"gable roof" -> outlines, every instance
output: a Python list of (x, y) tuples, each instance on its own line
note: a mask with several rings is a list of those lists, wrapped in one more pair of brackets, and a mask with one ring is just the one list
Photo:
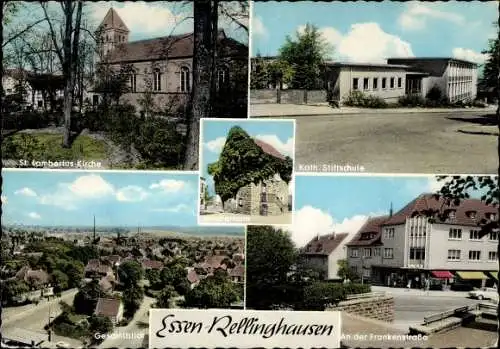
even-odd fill
[(375, 244), (381, 244), (380, 239), (381, 238), (382, 226), (390, 217), (388, 216), (381, 216), (377, 217), (370, 217), (360, 229), (355, 236), (346, 246), (369, 246)]
[(229, 273), (229, 276), (232, 277), (243, 277), (245, 273), (245, 269), (243, 265), (239, 264), (240, 265), (236, 265)]
[(303, 254), (308, 255), (322, 255), (327, 256), (334, 252), (348, 236), (347, 233), (336, 234), (335, 232), (330, 234), (323, 235), (315, 238), (310, 241), (303, 250)]
[(130, 32), (128, 28), (123, 21), (114, 8), (111, 7), (108, 11), (100, 25), (99, 28), (104, 30), (110, 28), (122, 30), (128, 32)]
[[(458, 206), (451, 203), (451, 205), (447, 205), (445, 199), (441, 197), (437, 199), (434, 194), (426, 193), (419, 196), (400, 210), (384, 223), (384, 225), (393, 225), (404, 224), (407, 218), (411, 217), (415, 214), (429, 215), (429, 213), (433, 211), (444, 212), (447, 210), (455, 210), (455, 217), (452, 219), (447, 219), (443, 221), (440, 217), (435, 217), (437, 223), (443, 223), (455, 225), (470, 226), (478, 226), (478, 223), (483, 219), (487, 218), (486, 214), (490, 213), (495, 214), (498, 210), (494, 207), (486, 204), (478, 199), (463, 199)], [(471, 212), (476, 212), (475, 218), (471, 218), (468, 213)]]
[(121, 303), (122, 302), (118, 299), (104, 298), (99, 298), (96, 306), (95, 313), (96, 315), (100, 315), (108, 317), (115, 317), (118, 315)]
[[(106, 63), (127, 63), (139, 61), (151, 61), (178, 58), (192, 57), (194, 52), (194, 37), (193, 33), (186, 33), (184, 34), (174, 35), (131, 42), (119, 44), (106, 58)], [(248, 47), (245, 45), (231, 38), (226, 37), (225, 34), (220, 34), (218, 41), (218, 57), (248, 57)]]
[(285, 158), (286, 157), (282, 154), (272, 146), (269, 144), (263, 141), (258, 139), (254, 139), (255, 143), (261, 148), (263, 152), (276, 158), (284, 160)]
[(163, 264), (161, 261), (146, 259), (142, 261), (142, 265), (144, 269), (161, 269), (163, 268)]
[(190, 270), (187, 275), (187, 279), (191, 284), (195, 283), (199, 281), (199, 277), (195, 270), (193, 269), (194, 270)]

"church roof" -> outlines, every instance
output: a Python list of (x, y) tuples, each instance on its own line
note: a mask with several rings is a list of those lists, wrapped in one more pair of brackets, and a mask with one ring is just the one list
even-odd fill
[(123, 30), (129, 32), (129, 30), (122, 19), (120, 17), (116, 11), (111, 7), (108, 11), (103, 20), (100, 26), (100, 29), (104, 29), (111, 28)]

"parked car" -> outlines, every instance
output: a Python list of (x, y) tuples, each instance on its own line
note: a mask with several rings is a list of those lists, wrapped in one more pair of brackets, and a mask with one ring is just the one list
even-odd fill
[(469, 297), (472, 298), (481, 300), (485, 299), (489, 299), (498, 301), (499, 298), (497, 289), (495, 288), (485, 288), (487, 287), (475, 290), (469, 292)]

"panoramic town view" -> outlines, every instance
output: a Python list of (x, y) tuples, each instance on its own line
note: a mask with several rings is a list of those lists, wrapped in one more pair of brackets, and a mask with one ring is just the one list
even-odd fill
[(325, 311), (342, 311), (343, 344), (349, 347), (495, 347), (497, 336), (498, 270), (498, 213), (499, 195), (496, 177), (414, 177), (336, 176), (328, 177), (296, 176), (296, 216), (292, 227), (249, 226), (247, 233), (247, 309), (269, 310), (274, 309)]
[(7, 167), (95, 168), (148, 168), (197, 170), (199, 119), (203, 117), (247, 118), (248, 68), (248, 1), (194, 3), (187, 1), (168, 2), (64, 1), (37, 2), (7, 1), (2, 3), (3, 25), (2, 95), (6, 96), (2, 104), (2, 159)]
[[(497, 107), (498, 1), (472, 2), (345, 2), (302, 2), (256, 2), (253, 8), (250, 96), (250, 116), (263, 118), (276, 117), (293, 117), (297, 120), (296, 169), (303, 172), (467, 173), (484, 174), (497, 173), (496, 139), (498, 134), (495, 112)], [(460, 154), (465, 148), (470, 156), (464, 157)]]
[(202, 175), (200, 182), (200, 223), (237, 224), (292, 224), (293, 182), (294, 126), (293, 120), (249, 120), (245, 121), (204, 119), (202, 123), (201, 142), (202, 150), (200, 171)]
[(243, 227), (201, 227), (196, 224), (196, 210), (198, 178), (197, 174), (151, 174), (143, 173), (4, 170), (2, 201), (2, 271), (1, 276), (2, 300), (2, 347), (59, 347), (142, 348), (148, 346), (148, 330), (149, 308), (214, 308), (243, 309), (245, 265), (245, 241)]

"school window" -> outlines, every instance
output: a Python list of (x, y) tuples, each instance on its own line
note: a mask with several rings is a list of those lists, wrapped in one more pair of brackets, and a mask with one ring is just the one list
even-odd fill
[(387, 79), (386, 78), (382, 78), (382, 89), (386, 89), (386, 81)]
[(461, 259), (461, 252), (460, 250), (452, 249), (450, 250), (448, 250), (448, 260), (451, 261), (456, 261)]
[(373, 78), (373, 88), (374, 90), (378, 88), (378, 78)]
[(489, 235), (489, 240), (494, 241), (498, 240), (498, 232), (491, 232)]
[(136, 82), (137, 78), (136, 80), (137, 75), (134, 72), (132, 75), (131, 73), (130, 80), (130, 84), (131, 92), (136, 92)]
[(364, 248), (364, 251), (363, 256), (368, 258), (372, 257), (372, 249), (370, 248)]
[(423, 248), (410, 248), (409, 257), (410, 260), (425, 260), (425, 249)]
[(394, 88), (395, 79), (392, 77), (390, 79), (390, 87), (391, 89)]
[(393, 248), (384, 248), (384, 258), (388, 258), (389, 259), (393, 258)]
[(359, 79), (357, 78), (353, 78), (353, 90), (358, 90), (358, 85)]
[(488, 258), (489, 261), (496, 261), (498, 260), (498, 256), (497, 251), (489, 251)]
[(393, 239), (395, 235), (395, 228), (386, 228), (384, 232), (384, 238), (387, 239)]
[(476, 250), (472, 250), (470, 251), (469, 252), (469, 260), (480, 260), (480, 256), (481, 252)]
[(180, 73), (180, 88), (181, 92), (189, 92), (190, 90), (190, 73), (189, 68), (185, 67), (182, 67)]
[(380, 256), (380, 248), (374, 248), (373, 255), (376, 256)]
[(481, 240), (480, 233), (480, 231), (478, 230), (470, 230), (470, 235), (469, 239), (472, 240)]
[(398, 79), (398, 88), (402, 88), (402, 79), (400, 76)]
[(359, 250), (357, 248), (353, 248), (352, 250), (351, 248), (351, 257), (355, 258), (359, 257)]
[(162, 75), (159, 69), (155, 69), (153, 76), (153, 91), (161, 91), (161, 75)]
[(368, 90), (369, 88), (369, 80), (368, 78), (364, 78), (363, 82), (363, 86), (364, 90)]
[(462, 229), (450, 228), (449, 233), (449, 239), (459, 240), (462, 239)]

